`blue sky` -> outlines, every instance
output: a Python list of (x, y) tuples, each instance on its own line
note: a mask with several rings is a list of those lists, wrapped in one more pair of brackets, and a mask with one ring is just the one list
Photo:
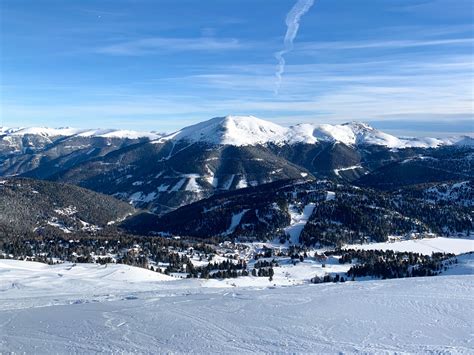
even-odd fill
[(40, 0), (1, 0), (0, 107), (1, 124), (5, 126), (39, 126), (108, 127), (168, 131), (215, 116), (231, 114), (250, 114), (285, 125), (302, 122), (338, 123), (360, 119), (402, 134), (445, 134), (472, 131), (473, 63), (473, 6), (471, 0), (315, 0), (313, 6), (303, 15), (291, 50), (283, 56), (286, 62), (279, 90), (276, 94), (278, 62), (275, 54), (284, 49), (284, 39), (287, 28), (285, 19), (297, 0), (172, 0), (112, 0), (108, 1)]

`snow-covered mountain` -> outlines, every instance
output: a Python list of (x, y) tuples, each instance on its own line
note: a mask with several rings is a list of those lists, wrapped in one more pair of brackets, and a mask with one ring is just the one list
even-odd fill
[(107, 154), (115, 150), (144, 141), (156, 140), (163, 134), (151, 132), (142, 132), (125, 130), (103, 129), (48, 128), (41, 127), (19, 128), (12, 128), (0, 127), (0, 175), (18, 175), (34, 169), (41, 169), (37, 177), (43, 178), (47, 174), (51, 174), (75, 164)]
[(268, 121), (262, 120), (253, 116), (227, 116), (225, 117), (216, 117), (206, 121), (190, 126), (184, 128), (174, 133), (163, 138), (161, 141), (171, 140), (178, 141), (180, 140), (192, 142), (204, 142), (212, 144), (241, 146), (271, 143), (280, 143), (284, 142), (287, 135), (288, 129)]
[(217, 117), (186, 127), (167, 135), (161, 133), (111, 129), (79, 129), (67, 127), (55, 128), (40, 127), (18, 128), (0, 127), (0, 139), (6, 140), (10, 137), (39, 136), (44, 137), (93, 137), (131, 139), (147, 138), (158, 143), (169, 141), (203, 142), (214, 145), (223, 145), (242, 146), (272, 144), (280, 145), (301, 143), (306, 144), (315, 144), (322, 141), (342, 143), (348, 145), (376, 145), (391, 148), (408, 148), (413, 147), (430, 148), (453, 144), (466, 145), (472, 145), (473, 138), (466, 136), (446, 138), (400, 138), (380, 131), (365, 123), (357, 122), (352, 122), (341, 124), (320, 124), (304, 123), (286, 127), (252, 116), (229, 116)]
[(218, 117), (186, 127), (159, 140), (161, 142), (170, 140), (175, 141), (204, 142), (215, 145), (228, 145), (239, 146), (269, 144), (269, 143), (278, 145), (303, 143), (304, 144), (313, 144), (323, 141), (342, 143), (348, 145), (376, 145), (391, 148), (405, 148), (414, 147), (431, 148), (443, 145), (449, 145), (466, 140), (470, 142), (469, 137), (457, 137), (444, 139), (434, 138), (399, 138), (380, 131), (365, 123), (353, 122), (335, 125), (325, 124), (300, 124), (288, 127), (284, 127), (268, 121), (263, 120), (253, 116), (227, 116)]
[(28, 127), (14, 128), (0, 127), (0, 139), (4, 139), (7, 137), (23, 137), (29, 135), (47, 137), (70, 137), (74, 136), (83, 137), (96, 137), (111, 138), (134, 139), (144, 138), (157, 139), (163, 135), (155, 132), (144, 132), (127, 130), (109, 129), (81, 129), (66, 127), (57, 128), (39, 127)]
[(399, 138), (377, 130), (364, 123), (353, 122), (337, 125), (302, 124), (286, 127), (251, 116), (218, 117), (187, 127), (168, 135), (115, 130), (80, 130), (68, 128), (51, 129), (47, 128), (0, 129), (0, 176), (20, 175), (35, 178), (66, 182), (118, 197), (142, 208), (148, 208), (157, 213), (163, 213), (184, 205), (219, 193), (286, 179), (317, 178), (344, 181), (360, 181), (368, 187), (393, 188), (418, 183), (464, 181), (472, 177), (472, 137), (460, 137), (448, 139), (424, 138)]

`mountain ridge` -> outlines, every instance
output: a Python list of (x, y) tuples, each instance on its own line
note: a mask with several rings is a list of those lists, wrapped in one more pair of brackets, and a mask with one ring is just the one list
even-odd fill
[(92, 137), (134, 139), (147, 138), (156, 143), (186, 141), (190, 143), (203, 142), (212, 145), (225, 145), (240, 146), (274, 144), (280, 145), (291, 144), (315, 144), (322, 141), (340, 143), (357, 146), (376, 145), (394, 149), (401, 148), (435, 148), (445, 145), (473, 145), (473, 138), (468, 135), (462, 135), (445, 138), (419, 137), (397, 137), (374, 128), (367, 123), (355, 121), (338, 124), (327, 124), (301, 123), (287, 127), (252, 116), (244, 116), (228, 115), (216, 117), (190, 125), (169, 134), (158, 133), (153, 131), (143, 132), (131, 130), (109, 129), (78, 129), (67, 127), (56, 128), (40, 127), (34, 127), (12, 128), (0, 127), (0, 138), (30, 135), (38, 135), (44, 137)]
[(84, 133), (66, 137), (51, 137), (40, 135), (0, 135), (0, 176), (20, 176), (69, 183), (113, 196), (161, 215), (183, 205), (220, 193), (287, 179), (309, 178), (328, 179), (387, 190), (396, 189), (404, 185), (472, 179), (472, 167), (472, 138), (444, 139), (398, 138), (375, 129), (366, 123), (354, 122), (338, 125), (321, 125), (303, 124), (285, 127), (250, 116), (217, 117), (188, 127), (155, 140), (88, 136)]
[(189, 126), (158, 139), (156, 143), (162, 143), (166, 141), (187, 141), (191, 143), (204, 142), (214, 145), (229, 145), (240, 146), (266, 144), (289, 145), (300, 144), (315, 144), (322, 141), (361, 146), (366, 145), (378, 145), (390, 148), (434, 148), (444, 145), (452, 145), (460, 142), (464, 144), (471, 144), (472, 138), (465, 136), (446, 138), (415, 137), (411, 138), (399, 138), (376, 129), (366, 123), (354, 121), (336, 125), (322, 124), (302, 123), (286, 127), (252, 116), (229, 116), (217, 117)]
[(56, 128), (46, 127), (0, 127), (0, 138), (7, 136), (20, 137), (27, 135), (37, 135), (45, 137), (71, 137), (75, 136), (80, 137), (90, 137), (113, 138), (123, 138), (134, 139), (143, 138), (156, 139), (164, 135), (153, 131), (149, 132), (145, 132), (132, 130), (112, 129), (103, 129), (99, 128), (95, 129), (83, 129), (67, 127), (60, 127)]

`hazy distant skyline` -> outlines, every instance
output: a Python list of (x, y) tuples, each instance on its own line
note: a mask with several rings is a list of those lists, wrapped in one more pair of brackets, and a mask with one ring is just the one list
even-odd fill
[[(142, 0), (89, 1), (3, 0), (0, 4), (0, 126), (44, 126), (103, 127), (145, 130), (171, 131), (196, 122), (227, 114), (252, 115), (284, 125), (306, 122), (335, 124), (355, 120), (373, 122), (373, 126), (400, 134), (439, 135), (472, 132), (473, 62), (473, 6), (471, 0), (316, 0), (300, 1), (304, 8), (297, 27), (286, 24), (288, 13), (298, 2), (294, 0), (271, 1), (267, 0), (150, 1)], [(279, 62), (278, 53), (284, 50), (284, 70), (279, 87), (275, 91)], [(293, 40), (290, 48), (284, 38)]]

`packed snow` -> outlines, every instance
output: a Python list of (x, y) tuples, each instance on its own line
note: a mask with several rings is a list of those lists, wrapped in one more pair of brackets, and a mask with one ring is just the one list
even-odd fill
[(404, 353), (444, 353), (469, 354), (473, 352), (472, 320), (474, 316), (474, 275), (464, 274), (465, 264), (457, 265), (447, 276), (323, 284), (286, 287), (242, 288), (215, 287), (216, 280), (186, 280), (172, 281), (164, 275), (141, 269), (120, 265), (79, 265), (65, 264), (49, 266), (38, 263), (0, 259), (0, 353), (144, 353), (248, 353), (253, 352), (276, 353), (323, 353), (327, 354), (348, 353), (389, 354)]

